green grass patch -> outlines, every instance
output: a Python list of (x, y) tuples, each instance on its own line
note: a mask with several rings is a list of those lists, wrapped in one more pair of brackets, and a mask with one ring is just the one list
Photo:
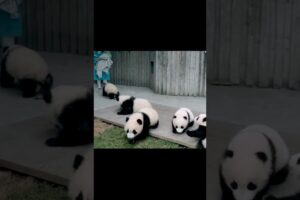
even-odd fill
[(129, 144), (127, 140), (123, 129), (117, 127), (113, 127), (106, 130), (105, 132), (94, 138), (94, 147), (97, 148), (130, 148), (128, 149), (137, 148), (141, 148), (145, 149), (154, 148), (177, 148), (175, 149), (182, 148), (186, 148), (182, 146), (171, 142), (170, 142), (152, 137), (148, 137), (144, 140), (138, 141), (134, 144)]

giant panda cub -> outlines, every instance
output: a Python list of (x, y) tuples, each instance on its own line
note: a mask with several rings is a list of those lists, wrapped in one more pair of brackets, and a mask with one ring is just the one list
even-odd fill
[(199, 138), (201, 143), (204, 148), (206, 148), (206, 126), (207, 122), (206, 118), (206, 114), (200, 114), (200, 115), (194, 118), (194, 122), (193, 126), (190, 127), (187, 131), (187, 135), (191, 137), (195, 137)]
[(131, 113), (138, 112), (140, 109), (145, 108), (152, 108), (152, 106), (150, 102), (148, 100), (140, 98), (136, 98), (132, 96), (125, 95), (121, 95), (117, 97), (117, 100), (120, 105), (120, 111), (116, 114), (122, 115), (133, 114)]
[(44, 90), (50, 90), (53, 82), (53, 76), (48, 72), (48, 67), (44, 59), (36, 52), (28, 48), (19, 45), (15, 45), (5, 49), (4, 52), (4, 56), (1, 65), (1, 76), (0, 78), (2, 87), (12, 87), (16, 85), (20, 88), (22, 92), (22, 96), (26, 98), (33, 97)]
[(220, 169), (220, 180), (222, 191), (222, 200), (258, 200), (263, 198), (270, 186), (282, 183), (288, 175), (288, 164), (290, 157), (288, 149), (286, 145), (280, 136), (275, 130), (263, 125), (251, 125), (243, 130), (233, 138), (226, 149)]
[(190, 109), (186, 108), (180, 108), (180, 109), (176, 111), (173, 117), (172, 124), (172, 129), (173, 133), (184, 133), (189, 127), (193, 126), (194, 122), (194, 116)]
[(124, 127), (124, 130), (126, 134), (129, 143), (134, 143), (138, 140), (140, 140), (146, 138), (149, 134), (149, 129), (152, 128), (157, 128), (159, 123), (159, 116), (156, 110), (153, 110), (155, 109), (148, 107), (150, 108), (144, 108), (140, 110), (140, 111), (133, 114), (128, 117), (126, 117), (126, 123)]
[(114, 84), (110, 83), (106, 83), (103, 88), (103, 96), (107, 96), (111, 99), (116, 99), (119, 97), (119, 93), (120, 94), (118, 89)]
[(264, 198), (264, 200), (299, 200), (300, 198), (300, 153), (299, 153), (292, 156), (289, 162), (289, 174), (287, 178), (282, 184), (271, 186)]
[(92, 90), (82, 86), (67, 86), (63, 85), (55, 88), (48, 93), (44, 93), (43, 97), (46, 103), (50, 104), (49, 111), (49, 116), (51, 120), (56, 128), (58, 133), (57, 137), (48, 139), (45, 143), (49, 146), (72, 146), (93, 143), (93, 94)]
[(85, 156), (80, 155), (76, 155), (73, 163), (74, 173), (71, 178), (69, 183), (68, 190), (69, 197), (73, 200), (94, 200), (94, 160), (93, 149), (90, 149)]

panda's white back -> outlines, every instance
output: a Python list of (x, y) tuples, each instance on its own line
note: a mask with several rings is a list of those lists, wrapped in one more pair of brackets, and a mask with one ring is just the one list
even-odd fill
[(116, 94), (118, 91), (118, 89), (114, 84), (110, 83), (106, 83), (105, 88), (105, 92), (110, 93)]
[(135, 112), (139, 112), (142, 108), (152, 108), (152, 106), (150, 102), (148, 100), (140, 98), (136, 98), (134, 101), (133, 107), (133, 111)]
[(157, 112), (157, 111), (150, 107), (146, 107), (148, 108), (143, 108), (139, 111), (143, 113), (144, 113), (149, 117), (150, 121), (150, 126), (152, 126), (156, 125), (159, 120), (159, 116)]
[(127, 95), (120, 95), (119, 98), (118, 102), (120, 105), (125, 101), (131, 98), (131, 96)]
[(180, 109), (176, 111), (175, 115), (180, 117), (181, 116), (185, 114), (186, 113), (188, 113), (190, 117), (189, 123), (190, 121), (191, 123), (194, 119), (194, 116), (191, 110), (188, 108), (182, 107), (184, 108), (180, 108)]
[(48, 74), (48, 69), (47, 64), (43, 58), (36, 52), (28, 48), (21, 46), (16, 46), (11, 49), (6, 62), (7, 72), (15, 78), (19, 80), (25, 78), (32, 79), (36, 80), (40, 82), (44, 81), (46, 77)]
[(50, 107), (50, 114), (54, 116), (55, 117), (60, 114), (65, 105), (66, 105), (77, 99), (85, 97), (89, 89), (83, 86), (75, 86), (63, 85), (57, 87), (52, 90), (52, 101)]
[(72, 200), (76, 200), (75, 199), (81, 191), (83, 195), (83, 200), (94, 200), (94, 173), (94, 162), (93, 149), (90, 149), (85, 156), (83, 162), (75, 172), (71, 178), (68, 189), (69, 196), (70, 196)]

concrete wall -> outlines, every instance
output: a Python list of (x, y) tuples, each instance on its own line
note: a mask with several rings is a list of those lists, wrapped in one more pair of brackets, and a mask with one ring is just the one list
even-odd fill
[(289, 88), (296, 89), (300, 89), (300, 5), (300, 1), (296, 0), (278, 0), (274, 1), (266, 0), (230, 0), (226, 1), (215, 0), (207, 1), (207, 32), (208, 72), (208, 82), (217, 82), (260, 87)]

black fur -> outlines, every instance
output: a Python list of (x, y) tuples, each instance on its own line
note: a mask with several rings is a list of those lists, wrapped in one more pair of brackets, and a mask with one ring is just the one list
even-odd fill
[(300, 165), (300, 158), (298, 158), (297, 163), (297, 165)]
[(121, 110), (116, 114), (120, 115), (124, 115), (131, 114), (133, 113), (133, 106), (135, 98), (136, 97), (132, 97), (129, 99), (124, 101), (121, 105)]
[(83, 200), (83, 198), (84, 200), (83, 195), (81, 191), (76, 198), (75, 200)]
[(39, 82), (35, 80), (31, 79), (21, 79), (19, 82), (20, 88), (22, 92), (22, 96), (25, 98), (30, 98), (35, 96), (37, 92), (36, 93), (36, 89), (39, 84)]
[(198, 129), (197, 129), (193, 131), (191, 131), (187, 130), (187, 135), (191, 137), (196, 137), (201, 139), (199, 140), (202, 140), (206, 138), (206, 127), (204, 126), (199, 126)]
[(159, 123), (159, 121), (157, 121), (157, 123), (152, 126), (149, 127), (152, 129), (154, 129), (158, 127)]
[(84, 159), (85, 158), (81, 155), (77, 154), (75, 157), (73, 165), (73, 167), (76, 171), (82, 163)]
[(232, 158), (234, 156), (234, 152), (231, 150), (226, 150), (224, 154), (224, 159), (228, 158)]
[(58, 117), (58, 121), (60, 125), (58, 128), (58, 137), (48, 139), (45, 143), (49, 146), (75, 146), (80, 145), (89, 144), (93, 142), (93, 97), (90, 91), (85, 98), (75, 100), (66, 106)]
[(267, 200), (300, 200), (300, 193), (292, 196), (280, 198), (277, 198), (273, 196), (268, 196), (264, 199)]
[(8, 55), (7, 53), (3, 58), (1, 63), (0, 82), (2, 87), (6, 88), (13, 87), (14, 85), (14, 78), (7, 72), (6, 67), (6, 63)]
[[(189, 127), (193, 126), (194, 122), (194, 121), (189, 122), (190, 121), (190, 116), (188, 112), (186, 112), (188, 116), (187, 119), (186, 118), (185, 116), (184, 119), (185, 119), (188, 121), (188, 123), (187, 127), (185, 127), (182, 133), (188, 132), (187, 131)], [(173, 119), (172, 121), (172, 132), (176, 134), (178, 134), (173, 123)], [(173, 118), (176, 118), (176, 116), (173, 116)]]
[(116, 99), (118, 102), (119, 98), (118, 98), (120, 93), (118, 91), (116, 94), (112, 93), (107, 93), (105, 90), (106, 85), (105, 87), (104, 85), (103, 90), (103, 96), (108, 97), (111, 99)]
[(256, 154), (257, 158), (261, 160), (261, 161), (265, 163), (268, 159), (267, 155), (263, 152), (257, 152)]

